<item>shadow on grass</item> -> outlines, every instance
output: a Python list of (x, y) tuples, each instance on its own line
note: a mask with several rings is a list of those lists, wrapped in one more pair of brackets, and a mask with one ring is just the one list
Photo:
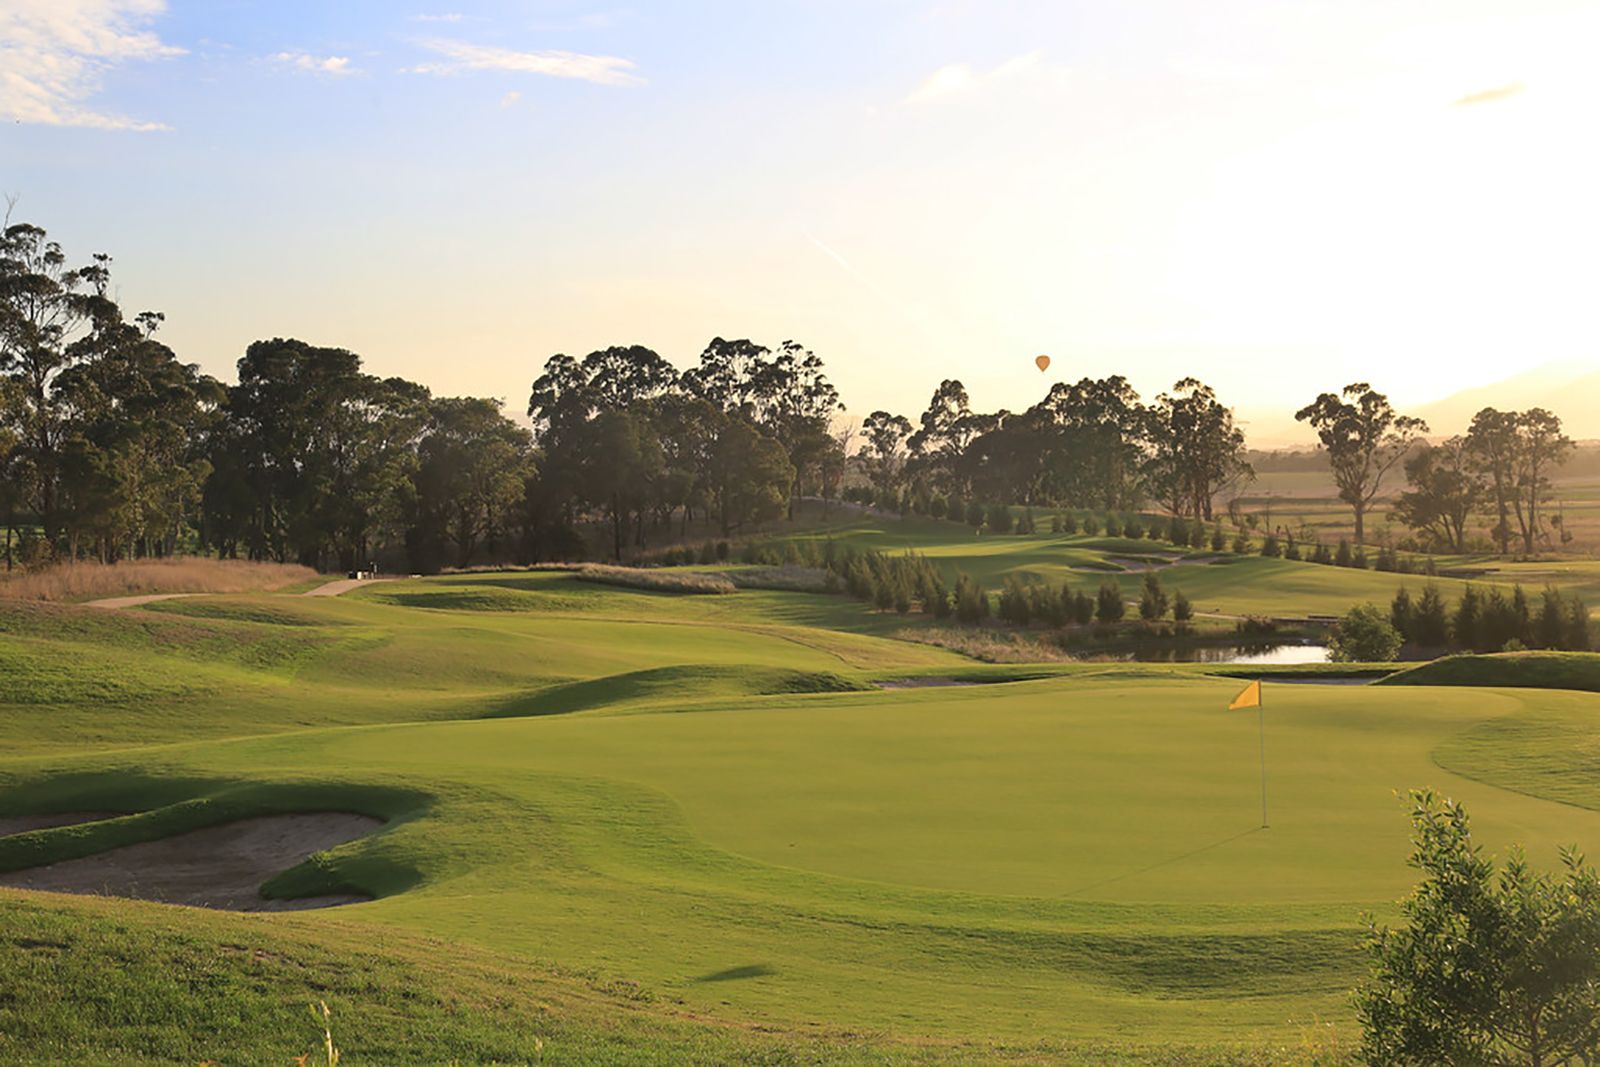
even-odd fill
[(1065, 894), (1069, 897), (1087, 893), (1121, 881), (1148, 873), (1243, 839), (1257, 833), (1264, 832), (1267, 827), (1257, 827), (1158, 862), (1078, 889)]
[(776, 973), (774, 969), (765, 964), (752, 964), (727, 969), (693, 978), (691, 982), (700, 983), (719, 982), (762, 977)]

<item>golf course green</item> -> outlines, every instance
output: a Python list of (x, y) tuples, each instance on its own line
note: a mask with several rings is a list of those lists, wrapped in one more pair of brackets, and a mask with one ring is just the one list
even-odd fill
[[(1244, 683), (1194, 666), (1052, 664), (1000, 667), (888, 637), (903, 621), (838, 596), (755, 590), (705, 597), (589, 584), (567, 570), (378, 581), (337, 597), (193, 596), (121, 611), (0, 601), (0, 817), (98, 811), (114, 817), (0, 837), (0, 873), (263, 814), (347, 810), (386, 819), (381, 831), (324, 852), (265, 884), (268, 898), (344, 892), (375, 898), (352, 906), (260, 916), (0, 888), (0, 967), (14, 978), (0, 1002), (0, 1057), (8, 1060), (281, 1062), (321, 1040), (304, 1004), (326, 1000), (346, 1062), (1333, 1062), (1359, 1040), (1348, 995), (1365, 973), (1361, 915), (1388, 920), (1412, 885), (1404, 792), (1425, 786), (1465, 802), (1486, 852), (1521, 843), (1538, 866), (1554, 866), (1559, 845), (1600, 843), (1600, 694), (1493, 684), (1316, 684), (1267, 680), (1262, 709), (1226, 710)], [(1317, 612), (1375, 597), (1395, 577), (1257, 559), (1169, 567), (1167, 583), (1243, 611)], [(945, 547), (941, 563), (1091, 583), (1107, 549), (1045, 537)], [(152, 961), (194, 958), (204, 980), (157, 976)], [(926, 536), (886, 529), (877, 545)]]

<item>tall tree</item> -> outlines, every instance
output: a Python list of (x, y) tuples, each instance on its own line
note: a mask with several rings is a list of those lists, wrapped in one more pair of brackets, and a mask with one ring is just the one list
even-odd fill
[(1473, 470), (1465, 438), (1458, 436), (1437, 445), (1425, 445), (1405, 461), (1404, 468), (1411, 489), (1398, 495), (1392, 517), (1424, 535), (1430, 544), (1456, 554), (1465, 550), (1465, 531), (1469, 518), (1483, 497), (1485, 487)]
[(740, 419), (730, 419), (714, 446), (712, 454), (713, 489), (724, 537), (748, 523), (758, 523), (782, 517), (787, 503), (788, 489), (794, 478), (794, 470), (779, 444)]
[(1048, 452), (1043, 458), (1046, 490), (1051, 497), (1071, 506), (1116, 509), (1136, 507), (1144, 497), (1142, 474), (1145, 464), (1150, 418), (1136, 391), (1123, 377), (1115, 375), (1099, 380), (1085, 378), (1075, 383), (1057, 383), (1030, 413), (1050, 428)]
[(498, 562), (498, 548), (521, 501), (532, 466), (530, 435), (502, 414), (499, 400), (468, 398), (435, 398), (428, 403), (428, 423), (418, 446), (418, 462), (411, 476), (414, 489), (413, 520), (406, 539), (414, 568), (425, 571), (435, 571), (443, 560), (445, 541), (454, 547), (454, 566), (468, 567), (480, 542), (487, 542), (491, 562)]
[(1382, 487), (1383, 479), (1428, 428), (1423, 419), (1397, 414), (1385, 395), (1375, 392), (1368, 383), (1347, 384), (1340, 394), (1325, 393), (1296, 413), (1297, 421), (1307, 421), (1316, 429), (1323, 449), (1327, 452), (1340, 498), (1353, 508), (1355, 521), (1354, 538), (1358, 544), (1364, 541), (1364, 515)]
[(1254, 471), (1244, 459), (1244, 434), (1234, 423), (1232, 411), (1218, 401), (1212, 388), (1191, 377), (1176, 382), (1171, 393), (1159, 395), (1151, 414), (1156, 467), (1168, 485), (1175, 512), (1211, 521), (1215, 493), (1224, 485), (1241, 477), (1254, 479)]
[(9, 224), (9, 211), (0, 233), (0, 374), (14, 383), (11, 412), (22, 460), (19, 470), (28, 476), (27, 495), (52, 545), (62, 525), (57, 500), (63, 428), (53, 387), (59, 374), (89, 354), (76, 344), (92, 318), (91, 296), (84, 290), (105, 271), (104, 257), (87, 267), (69, 268), (61, 247), (42, 229), (27, 223)]
[(1515, 452), (1516, 466), (1516, 492), (1513, 509), (1524, 544), (1524, 552), (1532, 556), (1537, 541), (1543, 536), (1542, 506), (1548, 498), (1550, 487), (1549, 471), (1563, 462), (1573, 449), (1573, 441), (1561, 432), (1561, 419), (1545, 409), (1533, 408), (1516, 416)]
[(907, 454), (906, 443), (912, 432), (911, 424), (906, 417), (879, 410), (868, 416), (861, 427), (866, 440), (860, 455), (861, 462), (877, 490), (881, 500), (896, 493), (902, 483)]
[(383, 380), (361, 373), (359, 357), (344, 349), (316, 347), (296, 339), (253, 342), (238, 365), (239, 384), (229, 392), (228, 414), (237, 423), (229, 439), (241, 452), (240, 470), (254, 502), (246, 538), (251, 558), (290, 559), (322, 568), (335, 559), (343, 569), (353, 569), (371, 558), (374, 534), (402, 521), (397, 506), (415, 460), (415, 446), (425, 423), (426, 389), (400, 379)]
[(1507, 554), (1512, 533), (1511, 516), (1517, 481), (1516, 461), (1518, 428), (1518, 414), (1487, 407), (1474, 414), (1465, 439), (1467, 457), (1474, 472), (1485, 485), (1486, 500), (1493, 503), (1495, 521), (1491, 533), (1501, 554)]

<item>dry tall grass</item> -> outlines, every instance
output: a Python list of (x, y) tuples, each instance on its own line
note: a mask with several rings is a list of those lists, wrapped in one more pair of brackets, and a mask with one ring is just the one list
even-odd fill
[(937, 646), (989, 663), (1003, 664), (1076, 661), (1075, 657), (1055, 647), (1025, 638), (1013, 631), (1003, 638), (991, 630), (929, 627), (924, 629), (905, 628), (890, 634), (892, 638)]
[(7, 577), (0, 573), (0, 597), (65, 602), (123, 596), (181, 592), (228, 593), (276, 590), (317, 579), (317, 571), (300, 565), (185, 557), (156, 560), (127, 561), (111, 565), (89, 562), (73, 563)]

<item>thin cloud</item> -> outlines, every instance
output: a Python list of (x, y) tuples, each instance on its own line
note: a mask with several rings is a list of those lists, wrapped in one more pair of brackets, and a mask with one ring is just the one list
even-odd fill
[(975, 73), (968, 63), (951, 64), (937, 70), (902, 102), (909, 104), (924, 104), (959, 97), (1040, 69), (1040, 53), (1036, 52), (1016, 57), (985, 73)]
[(304, 52), (282, 52), (270, 57), (271, 61), (280, 66), (294, 71), (329, 76), (347, 76), (358, 72), (356, 68), (351, 67), (349, 57), (341, 56), (331, 56), (319, 58)]
[(1451, 106), (1468, 106), (1492, 102), (1506, 99), (1521, 93), (1524, 87), (1521, 83), (1512, 83), (1504, 86), (1484, 90), (1464, 96), (1454, 101)]
[(147, 25), (167, 10), (164, 0), (9, 0), (0, 7), (0, 116), (20, 123), (144, 131), (170, 128), (160, 123), (139, 120), (95, 108), (89, 102), (101, 92), (105, 75), (127, 62), (159, 60), (185, 54), (184, 49), (164, 44)]
[(480, 71), (505, 71), (584, 80), (598, 84), (628, 87), (647, 84), (645, 79), (629, 72), (635, 64), (618, 57), (589, 55), (564, 51), (521, 52), (508, 49), (447, 40), (421, 41), (424, 47), (446, 57), (450, 62), (424, 64), (411, 68), (414, 73), (449, 75)]
[(408, 16), (410, 21), (457, 23), (463, 21), (464, 15), (457, 13), (450, 13), (446, 14), (416, 14)]
[(522, 94), (516, 91), (508, 92), (501, 100), (499, 105), (503, 108), (508, 108), (513, 106), (521, 100)]

